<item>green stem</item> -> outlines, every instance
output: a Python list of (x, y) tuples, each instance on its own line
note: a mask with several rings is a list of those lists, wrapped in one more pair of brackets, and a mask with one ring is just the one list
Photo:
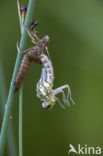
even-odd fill
[(19, 92), (19, 156), (23, 156), (23, 134), (22, 136), (23, 130), (22, 131), (23, 124), (23, 85), (22, 85)]
[(17, 0), (17, 6), (18, 10), (19, 20), (21, 32), (22, 34), (22, 26), (20, 12), (19, 14), (20, 9), (19, 0)]
[[(6, 86), (5, 82), (5, 78), (4, 74), (3, 65), (1, 52), (1, 48), (0, 50), (0, 97), (1, 101), (0, 106), (1, 110), (0, 111), (1, 118), (2, 117), (5, 109), (5, 104), (7, 96)], [(8, 129), (7, 140), (7, 144), (8, 152), (10, 156), (17, 156), (17, 152), (16, 145), (15, 141), (13, 128), (12, 121), (11, 119), (10, 121), (9, 128)]]
[[(23, 127), (22, 129), (23, 125), (23, 84), (22, 84), (19, 90), (19, 156), (23, 156)], [(19, 17), (19, 22), (20, 24), (21, 36), (23, 32), (23, 26), (22, 28), (23, 24), (21, 21), (20, 13), (18, 13)], [(17, 0), (17, 2), (18, 12), (20, 9), (19, 0)]]
[[(7, 101), (6, 105), (7, 103), (7, 110), (6, 108), (5, 112), (2, 125), (1, 129), (0, 142), (0, 156), (3, 156), (4, 147), (6, 138), (7, 131), (9, 120), (10, 114), (12, 109), (14, 98), (14, 94), (15, 96), (14, 91), (14, 83), (19, 67), (20, 63), (22, 59), (22, 54), (21, 56), (18, 52), (17, 56), (16, 63), (15, 65), (13, 74), (10, 88), (8, 97)], [(25, 22), (25, 27), (28, 28), (31, 20), (32, 18), (34, 8), (35, 2), (35, 0), (29, 0), (29, 3), (26, 17)], [(22, 36), (20, 42), (20, 49), (21, 51), (24, 50), (27, 38), (27, 36), (28, 36), (26, 31), (25, 28), (24, 28)]]

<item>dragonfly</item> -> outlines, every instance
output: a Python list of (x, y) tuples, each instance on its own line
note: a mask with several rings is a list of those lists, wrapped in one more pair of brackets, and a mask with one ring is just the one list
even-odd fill
[[(61, 107), (65, 108), (57, 96), (60, 92), (61, 93), (63, 97), (63, 101), (66, 105), (70, 106), (70, 102), (71, 101), (74, 105), (74, 102), (71, 96), (71, 92), (70, 87), (68, 84), (61, 86), (55, 89), (53, 89), (54, 79), (54, 71), (51, 59), (50, 58), (47, 46), (49, 42), (49, 37), (50, 36), (46, 35), (41, 39), (38, 37), (37, 32), (35, 29), (35, 26), (37, 26), (38, 22), (32, 22), (30, 29), (26, 29), (31, 40), (34, 45), (34, 46), (21, 52), (17, 43), (17, 49), (19, 53), (24, 54), (25, 54), (21, 62), (18, 73), (16, 77), (16, 79), (14, 83), (15, 87), (15, 91), (17, 91), (23, 82), (28, 71), (30, 66), (31, 62), (35, 62), (42, 65), (42, 68), (40, 80), (38, 82), (36, 87), (37, 95), (37, 96), (42, 102), (43, 100), (42, 107), (49, 110), (52, 109), (56, 102), (57, 101), (60, 106), (61, 104)], [(68, 89), (67, 96), (65, 96), (65, 94), (64, 89)], [(48, 55), (48, 57), (45, 53), (46, 50)], [(33, 33), (31, 33), (31, 31), (32, 29)], [(69, 98), (70, 100), (69, 102)]]

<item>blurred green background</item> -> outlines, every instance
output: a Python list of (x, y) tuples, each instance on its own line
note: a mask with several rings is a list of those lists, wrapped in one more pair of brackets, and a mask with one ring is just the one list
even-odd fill
[[(69, 144), (71, 144), (77, 149), (77, 144), (92, 146), (94, 147), (99, 146), (103, 148), (103, 1), (101, 0), (51, 0), (36, 0), (34, 15), (34, 19), (39, 21), (39, 25), (37, 29), (40, 33), (40, 38), (47, 34), (50, 36), (49, 50), (55, 73), (54, 89), (65, 84), (69, 84), (71, 88), (73, 98), (75, 102), (75, 107), (71, 103), (71, 108), (62, 109), (57, 103), (51, 111), (44, 110), (41, 106), (41, 102), (36, 95), (36, 85), (40, 77), (41, 71), (41, 66), (37, 64), (32, 64), (29, 72), (25, 80), (24, 85), (23, 119), (23, 140), (24, 156), (41, 156), (68, 156)], [(0, 48), (2, 49), (1, 56), (3, 64), (5, 78), (7, 90), (8, 93), (17, 53), (16, 46), (17, 41), (20, 41), (20, 30), (17, 12), (16, 0), (6, 1), (0, 0)], [(12, 119), (15, 136), (16, 146), (18, 151), (18, 92), (15, 97), (15, 100), (12, 112)], [(27, 48), (32, 46), (28, 37)], [(22, 0), (21, 4), (27, 4), (28, 1)], [(76, 154), (71, 153), (72, 156)]]

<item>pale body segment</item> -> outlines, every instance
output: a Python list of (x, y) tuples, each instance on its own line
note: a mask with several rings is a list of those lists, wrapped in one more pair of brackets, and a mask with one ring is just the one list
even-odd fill
[[(74, 101), (72, 100), (71, 93), (69, 85), (65, 85), (58, 88), (54, 90), (52, 89), (54, 80), (54, 74), (53, 67), (51, 62), (45, 54), (41, 54), (40, 56), (42, 65), (43, 65), (41, 76), (39, 82), (37, 84), (37, 90), (36, 88), (37, 93), (37, 97), (41, 99), (43, 101), (42, 106), (43, 108), (50, 109), (54, 106), (56, 101), (64, 108), (65, 108), (61, 103), (59, 99), (57, 98), (59, 97), (56, 97), (57, 94), (62, 93), (63, 97), (63, 101), (65, 105), (66, 104), (70, 106), (70, 104), (68, 100), (69, 97), (71, 101), (74, 105)], [(66, 98), (65, 95), (65, 94), (63, 90), (64, 89), (66, 88), (68, 89), (68, 94)]]
[[(37, 93), (37, 97), (39, 97), (42, 101), (46, 102), (47, 101), (49, 105), (50, 102), (50, 106), (52, 106), (51, 104), (55, 102), (55, 99), (53, 98), (51, 98), (51, 90), (53, 86), (54, 78), (54, 73), (53, 69), (52, 64), (51, 62), (45, 54), (41, 54), (40, 56), (42, 65), (43, 65), (41, 76), (39, 82), (37, 84), (37, 90), (36, 88)], [(42, 105), (44, 108), (44, 103)]]

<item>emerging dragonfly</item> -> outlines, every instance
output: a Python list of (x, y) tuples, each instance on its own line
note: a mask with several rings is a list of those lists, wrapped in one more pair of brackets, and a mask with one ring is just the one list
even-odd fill
[[(56, 101), (64, 108), (65, 108), (64, 105), (62, 105), (59, 99), (56, 95), (60, 93), (62, 93), (63, 97), (63, 102), (69, 106), (70, 106), (69, 98), (74, 105), (74, 102), (71, 96), (71, 92), (70, 88), (68, 84), (62, 86), (56, 89), (51, 89), (53, 88), (54, 78), (54, 73), (52, 63), (50, 59), (44, 54), (44, 53), (46, 49), (48, 53), (48, 51), (47, 46), (49, 41), (49, 37), (47, 35), (45, 36), (40, 40), (38, 36), (37, 37), (37, 33), (35, 30), (35, 25), (34, 23), (34, 27), (32, 23), (31, 30), (33, 30), (33, 33), (32, 33), (28, 30), (27, 29), (28, 34), (31, 39), (33, 44), (35, 44), (35, 46), (26, 50), (22, 52), (20, 52), (20, 51), (17, 45), (18, 52), (23, 53), (21, 54), (25, 54), (22, 60), (17, 76), (15, 82), (15, 91), (19, 88), (25, 77), (29, 68), (31, 61), (35, 61), (37, 63), (42, 64), (42, 70), (40, 79), (38, 83), (37, 84), (37, 90), (36, 88), (37, 93), (37, 97), (40, 98), (41, 101), (43, 101), (42, 106), (43, 108), (47, 109), (51, 109), (55, 105)], [(68, 91), (67, 97), (65, 96), (64, 89), (66, 89), (67, 87)]]
[[(71, 93), (69, 85), (64, 85), (56, 89), (52, 89), (54, 81), (54, 73), (52, 63), (50, 59), (44, 54), (45, 49), (47, 49), (47, 45), (49, 41), (49, 37), (47, 35), (42, 39), (37, 42), (34, 36), (34, 34), (32, 34), (28, 31), (29, 36), (34, 44), (36, 44), (37, 45), (33, 47), (26, 50), (20, 53), (28, 53), (26, 54), (25, 54), (20, 66), (18, 74), (15, 83), (16, 81), (15, 86), (17, 86), (21, 80), (23, 81), (25, 73), (26, 73), (28, 68), (28, 64), (30, 64), (30, 61), (35, 61), (41, 63), (43, 67), (42, 66), (42, 71), (40, 79), (38, 83), (37, 84), (37, 90), (36, 88), (37, 93), (37, 97), (40, 98), (41, 101), (43, 101), (42, 106), (43, 108), (50, 109), (54, 107), (56, 100), (64, 109), (64, 107), (61, 103), (58, 97), (56, 97), (57, 94), (62, 93), (63, 97), (64, 104), (68, 104), (66, 105), (70, 106), (69, 99), (68, 101), (69, 97), (71, 101), (74, 105), (74, 102), (71, 96)], [(64, 89), (67, 88), (68, 90), (67, 98), (65, 95), (64, 90)], [(25, 59), (25, 58), (27, 58), (26, 62)], [(20, 51), (19, 48), (18, 51)], [(25, 69), (24, 67), (25, 65)], [(23, 71), (24, 69), (24, 73)]]
[[(58, 97), (56, 97), (57, 94), (62, 93), (63, 97), (64, 104), (68, 104), (66, 105), (70, 106), (69, 99), (68, 101), (69, 97), (71, 101), (74, 105), (74, 102), (71, 96), (71, 93), (69, 85), (64, 85), (56, 89), (52, 89), (54, 80), (54, 74), (53, 67), (51, 62), (45, 54), (41, 54), (40, 56), (41, 60), (43, 66), (41, 76), (39, 82), (37, 84), (37, 96), (43, 101), (42, 106), (44, 108), (48, 109), (52, 109), (55, 104), (56, 100), (63, 108), (65, 108), (64, 105), (62, 105)], [(67, 99), (65, 96), (64, 90), (62, 89), (64, 89), (67, 88), (68, 90)]]

